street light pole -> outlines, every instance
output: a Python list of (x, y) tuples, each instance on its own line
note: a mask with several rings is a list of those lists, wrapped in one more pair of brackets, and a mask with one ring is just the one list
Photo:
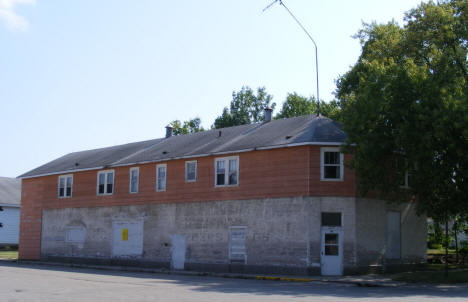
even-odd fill
[(276, 0), (268, 6), (262, 11), (264, 11), (271, 7), (274, 3), (279, 2), (279, 4), (283, 6), (291, 16), (306, 34), (310, 39), (313, 43), (315, 47), (316, 67), (316, 71), (317, 91), (317, 114), (319, 117), (320, 113), (320, 108), (319, 87), (319, 82), (318, 61), (318, 49), (317, 45), (315, 41), (309, 33), (300, 22), (288, 8), (283, 2), (282, 0)]

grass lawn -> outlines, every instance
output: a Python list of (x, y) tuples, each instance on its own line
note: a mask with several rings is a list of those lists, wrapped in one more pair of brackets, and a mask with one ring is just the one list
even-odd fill
[(396, 281), (413, 283), (417, 283), (421, 282), (426, 283), (451, 284), (456, 283), (468, 283), (468, 269), (463, 270), (449, 271), (448, 277), (446, 278), (443, 270), (429, 271), (410, 272), (394, 275), (392, 279)]
[[(428, 249), (427, 252), (428, 255), (432, 254), (435, 255), (445, 255), (445, 249)], [(449, 255), (451, 254), (455, 254), (455, 250), (453, 249), (449, 249), (448, 251)]]
[(18, 251), (1, 251), (0, 249), (0, 258), (7, 259), (18, 259)]

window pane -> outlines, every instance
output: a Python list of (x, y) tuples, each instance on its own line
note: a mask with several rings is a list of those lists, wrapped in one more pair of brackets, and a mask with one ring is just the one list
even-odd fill
[(340, 164), (340, 159), (339, 152), (324, 152), (325, 158), (325, 164)]
[(195, 180), (196, 178), (196, 163), (194, 162), (189, 162), (191, 163), (187, 163), (186, 168), (187, 168), (186, 175), (186, 179), (189, 180)]
[(162, 166), (164, 167), (158, 167), (158, 173), (157, 186), (157, 190), (165, 190), (166, 186), (166, 167)]
[(98, 175), (99, 183), (99, 185), (103, 185), (105, 182), (105, 174), (102, 173)]
[(325, 234), (325, 244), (338, 244), (338, 234)]
[(338, 248), (338, 246), (336, 245), (326, 245), (325, 248), (325, 255), (331, 256), (334, 255), (339, 255)]
[(220, 185), (224, 185), (225, 183), (225, 175), (223, 174), (217, 174), (217, 179), (216, 177), (217, 183), (215, 184)]
[(138, 170), (131, 170), (131, 177), (130, 192), (134, 193), (138, 191), (138, 179), (139, 175)]
[(108, 183), (106, 187), (107, 188), (106, 193), (110, 194), (113, 193), (113, 185), (112, 183)]
[(322, 226), (341, 226), (341, 213), (330, 213), (324, 212), (321, 214), (322, 222)]
[(65, 183), (65, 179), (61, 177), (59, 179), (59, 197), (63, 197), (64, 195)]
[(114, 176), (113, 172), (109, 172), (107, 173), (106, 192), (104, 193), (112, 194), (113, 192), (113, 176)]
[(229, 183), (230, 185), (234, 185), (237, 184), (237, 160), (229, 160)]
[(407, 183), (406, 185), (411, 188), (414, 184), (413, 183), (413, 177), (411, 173), (408, 173), (407, 176)]
[(113, 176), (114, 176), (113, 172), (109, 172), (108, 174), (107, 172), (107, 183), (109, 184), (113, 184)]
[(217, 161), (216, 164), (216, 184), (219, 185), (224, 185), (225, 183), (225, 174), (224, 161)]
[(217, 173), (223, 173), (224, 175), (225, 169), (225, 162), (223, 161), (217, 161)]
[(72, 194), (72, 177), (67, 177), (66, 182), (66, 196), (70, 197)]
[(98, 189), (98, 193), (100, 194), (104, 194), (104, 184), (99, 184)]
[(324, 169), (324, 178), (329, 179), (339, 179), (340, 177), (340, 166), (325, 166)]

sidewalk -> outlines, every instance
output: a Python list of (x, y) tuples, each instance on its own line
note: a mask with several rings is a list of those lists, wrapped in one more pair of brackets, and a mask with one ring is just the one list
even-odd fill
[(0, 259), (1, 262), (7, 262), (13, 264), (19, 264), (51, 266), (94, 269), (115, 271), (138, 272), (173, 275), (198, 276), (205, 276), (225, 278), (261, 280), (292, 282), (314, 282), (337, 283), (351, 284), (364, 287), (397, 287), (407, 284), (401, 282), (393, 281), (390, 277), (382, 275), (331, 276), (296, 276), (274, 275), (252, 274), (224, 273), (202, 272), (178, 270), (173, 270), (150, 268), (145, 268), (125, 266), (111, 266), (99, 265), (79, 264), (55, 262), (37, 261), (20, 261), (16, 260)]

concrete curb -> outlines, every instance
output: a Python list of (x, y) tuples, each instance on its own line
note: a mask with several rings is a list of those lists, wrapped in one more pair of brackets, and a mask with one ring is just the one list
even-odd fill
[(200, 276), (224, 278), (235, 279), (244, 279), (255, 280), (274, 281), (291, 282), (308, 283), (312, 282), (337, 283), (355, 285), (361, 287), (397, 287), (405, 284), (399, 282), (373, 281), (334, 279), (319, 276), (314, 278), (294, 277), (259, 275), (246, 274), (224, 273), (203, 272), (191, 271), (145, 268), (125, 266), (115, 266), (95, 265), (72, 263), (53, 262), (41, 261), (15, 260), (7, 259), (0, 259), (0, 262), (4, 262), (21, 264), (62, 267), (79, 268), (113, 271), (134, 272), (149, 273), (170, 275), (191, 276)]

